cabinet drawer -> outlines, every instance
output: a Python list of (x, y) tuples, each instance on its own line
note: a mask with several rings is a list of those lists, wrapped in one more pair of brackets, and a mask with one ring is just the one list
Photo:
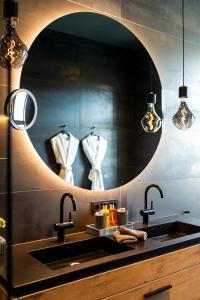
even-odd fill
[[(168, 278), (169, 275), (195, 266), (200, 265), (200, 245), (196, 245), (194, 246), (169, 253), (119, 268), (112, 270), (79, 280), (59, 286), (30, 295), (25, 296), (19, 299), (34, 300), (66, 300), (99, 300), (114, 295), (118, 295), (116, 299), (121, 299), (125, 300), (132, 299), (136, 300), (139, 299), (144, 299), (143, 294), (151, 290), (151, 284), (155, 279), (158, 284), (152, 287), (152, 289), (156, 289), (170, 283), (167, 279), (162, 282), (160, 278)], [(134, 298), (137, 294), (129, 295), (120, 298), (124, 291), (130, 291), (131, 294), (137, 291), (141, 298)], [(142, 294), (138, 288), (138, 287), (146, 287)], [(174, 286), (169, 292), (170, 294), (174, 290)], [(183, 298), (179, 300), (190, 300), (183, 297)], [(199, 298), (190, 298), (194, 300)], [(170, 298), (174, 300), (178, 298)], [(149, 300), (155, 300), (150, 298), (149, 298)], [(114, 297), (109, 299), (115, 299)]]
[(156, 280), (149, 283), (136, 287), (138, 288), (131, 289), (121, 293), (110, 297), (104, 298), (106, 300), (200, 300), (200, 265), (198, 265), (187, 269), (162, 278), (163, 279)]

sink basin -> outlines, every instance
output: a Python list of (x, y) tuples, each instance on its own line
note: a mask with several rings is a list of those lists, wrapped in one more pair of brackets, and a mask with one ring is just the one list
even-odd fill
[(139, 229), (146, 231), (148, 238), (146, 242), (139, 242), (134, 245), (125, 245), (119, 244), (110, 237), (99, 237), (78, 241), (71, 243), (58, 244), (49, 247), (28, 251), (29, 256), (30, 255), (46, 266), (50, 269), (56, 271), (56, 270), (70, 272), (76, 269), (76, 265), (83, 269), (89, 265), (83, 263), (91, 262), (90, 265), (94, 265), (98, 262), (94, 260), (99, 259), (109, 260), (109, 256), (116, 255), (114, 259), (117, 259), (117, 254), (129, 251), (126, 256), (132, 256), (133, 260), (142, 255), (144, 255), (147, 250), (149, 251), (156, 252), (158, 248), (160, 250), (170, 246), (174, 248), (174, 245), (180, 245), (200, 238), (194, 234), (200, 233), (200, 226), (176, 220), (166, 223), (152, 225)]
[(121, 245), (114, 241), (108, 238), (104, 237), (100, 237), (96, 238), (67, 244), (57, 245), (53, 247), (45, 248), (27, 252), (52, 270), (67, 268), (66, 267), (72, 268), (73, 267), (89, 261), (111, 255), (116, 254), (133, 249), (134, 248), (125, 245)]
[(192, 224), (186, 223), (179, 221), (175, 221), (173, 222), (156, 225), (149, 227), (141, 229), (145, 231), (146, 231), (149, 239), (152, 239), (160, 242), (164, 242), (170, 240), (176, 239), (181, 237), (191, 235), (200, 232), (200, 227)]

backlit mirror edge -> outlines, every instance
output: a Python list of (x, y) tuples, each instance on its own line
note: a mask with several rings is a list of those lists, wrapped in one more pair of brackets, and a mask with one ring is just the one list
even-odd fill
[[(37, 154), (38, 157), (40, 161), (40, 164), (42, 161), (43, 166), (44, 166), (50, 170), (49, 174), (54, 175), (56, 179), (56, 181), (58, 181), (62, 184), (59, 186), (64, 186), (72, 188), (77, 190), (81, 190), (87, 192), (100, 194), (110, 192), (108, 191), (118, 190), (134, 182), (137, 182), (141, 180), (143, 176), (147, 169), (154, 160), (156, 154), (162, 142), (164, 130), (164, 119), (163, 121), (162, 130), (162, 134), (154, 155), (150, 161), (140, 174), (139, 174), (132, 180), (125, 184), (121, 186), (112, 189), (101, 191), (94, 191), (74, 186), (70, 184), (66, 183), (53, 172), (44, 162), (37, 153), (28, 136), (27, 132), (24, 132), (27, 136), (32, 149), (33, 149), (33, 155)], [(144, 46), (146, 50), (151, 58), (159, 74), (159, 75), (162, 87), (162, 77), (160, 73), (159, 72), (159, 68), (157, 65), (156, 61), (150, 51), (148, 45), (149, 44), (145, 42), (144, 36), (138, 32), (133, 30), (131, 26), (128, 26), (128, 22), (124, 22), (119, 19), (119, 18), (112, 16), (109, 15), (110, 18), (120, 23), (124, 26), (136, 36)], [(34, 31), (34, 39), (30, 41), (29, 40), (29, 45), (27, 42), (29, 48), (42, 30), (51, 23), (60, 17), (67, 15), (72, 14), (79, 12), (79, 11), (65, 13), (64, 14), (54, 17), (43, 25), (37, 33), (37, 35)], [(80, 12), (92, 12), (97, 13), (95, 10), (94, 11), (90, 10), (91, 11), (85, 10), (80, 10)], [(107, 14), (101, 13), (98, 12), (98, 14), (105, 16), (107, 16)], [(162, 114), (163, 116), (163, 103), (161, 103)], [(21, 79), (21, 74), (20, 72), (19, 76)], [(162, 95), (162, 91), (161, 89), (161, 93)]]

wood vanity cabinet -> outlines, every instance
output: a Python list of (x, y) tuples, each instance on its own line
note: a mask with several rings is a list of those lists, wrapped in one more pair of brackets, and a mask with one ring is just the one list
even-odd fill
[(101, 300), (167, 300), (200, 300), (200, 245), (195, 245), (189, 247), (138, 262), (89, 277), (65, 284), (39, 292), (14, 299), (33, 300)]
[(124, 292), (109, 297), (103, 298), (109, 300), (149, 300), (169, 300), (195, 300), (200, 299), (200, 264), (195, 266), (172, 274), (164, 277), (160, 279), (152, 281), (150, 283), (142, 285)]

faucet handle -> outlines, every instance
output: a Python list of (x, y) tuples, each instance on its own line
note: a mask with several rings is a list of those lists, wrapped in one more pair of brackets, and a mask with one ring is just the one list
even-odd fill
[(154, 210), (153, 203), (153, 201), (151, 201), (151, 210)]
[(75, 211), (77, 211), (77, 203), (75, 199), (73, 197), (72, 199), (72, 203), (74, 212)]
[(60, 242), (64, 242), (65, 238), (65, 230), (66, 228), (70, 228), (74, 227), (74, 223), (72, 222), (66, 222), (62, 223), (58, 223), (54, 224), (54, 230), (58, 232), (58, 236), (57, 241)]
[(156, 211), (153, 209), (147, 209), (145, 210), (140, 210), (140, 215), (143, 216), (147, 215), (151, 215), (155, 214)]
[(62, 231), (63, 230), (64, 232), (64, 229), (69, 228), (75, 227), (74, 226), (74, 222), (73, 222), (69, 221), (71, 222), (58, 223), (54, 224), (54, 230), (57, 231)]
[(69, 222), (72, 222), (72, 214), (70, 210), (69, 215)]

